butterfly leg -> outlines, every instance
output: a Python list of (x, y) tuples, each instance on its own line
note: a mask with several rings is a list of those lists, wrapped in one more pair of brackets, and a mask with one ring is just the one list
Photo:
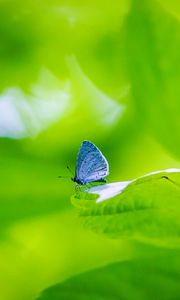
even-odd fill
[(78, 192), (79, 192), (81, 187), (78, 183), (75, 187), (75, 191)]

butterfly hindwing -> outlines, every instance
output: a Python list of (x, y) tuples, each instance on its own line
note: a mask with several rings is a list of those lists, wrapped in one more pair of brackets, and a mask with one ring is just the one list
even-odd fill
[(84, 184), (91, 182), (100, 180), (107, 176), (109, 172), (109, 167), (108, 163), (106, 159), (98, 148), (92, 143), (88, 141), (84, 141), (81, 146), (78, 155), (76, 165), (76, 178), (79, 180)]

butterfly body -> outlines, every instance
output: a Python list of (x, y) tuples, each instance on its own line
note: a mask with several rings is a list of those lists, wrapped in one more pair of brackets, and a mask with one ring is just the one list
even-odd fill
[(79, 185), (85, 185), (92, 182), (106, 182), (105, 176), (106, 177), (109, 173), (109, 167), (108, 163), (106, 159), (102, 153), (92, 142), (88, 141), (83, 141), (83, 142), (79, 150), (76, 163), (76, 166), (75, 177), (71, 179)]
[(87, 181), (82, 181), (75, 177), (74, 177), (70, 179), (72, 180), (72, 181), (77, 183), (79, 185), (85, 185), (91, 182), (104, 182), (105, 184), (106, 180), (105, 178), (98, 179), (100, 180), (95, 180), (88, 182), (89, 181), (85, 182)]

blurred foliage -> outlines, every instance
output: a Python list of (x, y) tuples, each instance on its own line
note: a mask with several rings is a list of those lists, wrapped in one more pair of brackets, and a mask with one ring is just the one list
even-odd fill
[[(0, 198), (0, 263), (1, 267), (0, 284), (0, 297), (4, 300), (30, 300), (35, 298), (39, 292), (48, 286), (82, 272), (116, 261), (136, 258), (137, 250), (133, 242), (125, 239), (113, 240), (92, 233), (82, 228), (70, 204), (70, 195), (74, 193), (74, 184), (69, 180), (58, 180), (57, 175), (67, 175), (66, 164), (74, 168), (77, 151), (82, 140), (89, 139), (98, 145), (108, 159), (110, 166), (109, 181), (118, 181), (129, 180), (149, 172), (161, 169), (180, 167), (179, 158), (180, 154), (179, 87), (179, 35), (180, 5), (178, 0), (143, 0), (139, 2), (132, 0), (114, 0), (110, 3), (99, 0), (94, 1), (50, 0), (39, 1), (4, 0), (0, 1), (0, 66), (1, 71), (0, 92), (0, 177), (1, 181)], [(179, 256), (173, 252), (178, 263)]]
[(138, 258), (133, 261), (128, 261), (118, 262), (80, 275), (72, 278), (60, 284), (55, 285), (49, 289), (45, 290), (37, 300), (50, 300), (65, 299), (63, 300), (71, 299), (80, 300), (85, 299), (89, 300), (92, 299), (99, 300), (110, 299), (114, 300), (125, 299), (129, 300), (160, 299), (178, 299), (180, 292), (179, 280), (178, 280), (180, 273), (179, 274), (180, 267), (178, 258), (179, 256), (179, 251), (165, 251), (161, 257), (157, 249), (157, 254), (154, 254), (149, 257)]

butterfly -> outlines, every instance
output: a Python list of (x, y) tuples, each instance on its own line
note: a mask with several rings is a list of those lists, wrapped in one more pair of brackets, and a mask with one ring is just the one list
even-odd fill
[(75, 173), (75, 177), (71, 178), (71, 179), (79, 185), (85, 185), (94, 182), (106, 182), (106, 178), (105, 178), (109, 173), (109, 167), (108, 163), (106, 159), (102, 153), (98, 148), (98, 147), (91, 142), (86, 140), (81, 144), (77, 157)]

